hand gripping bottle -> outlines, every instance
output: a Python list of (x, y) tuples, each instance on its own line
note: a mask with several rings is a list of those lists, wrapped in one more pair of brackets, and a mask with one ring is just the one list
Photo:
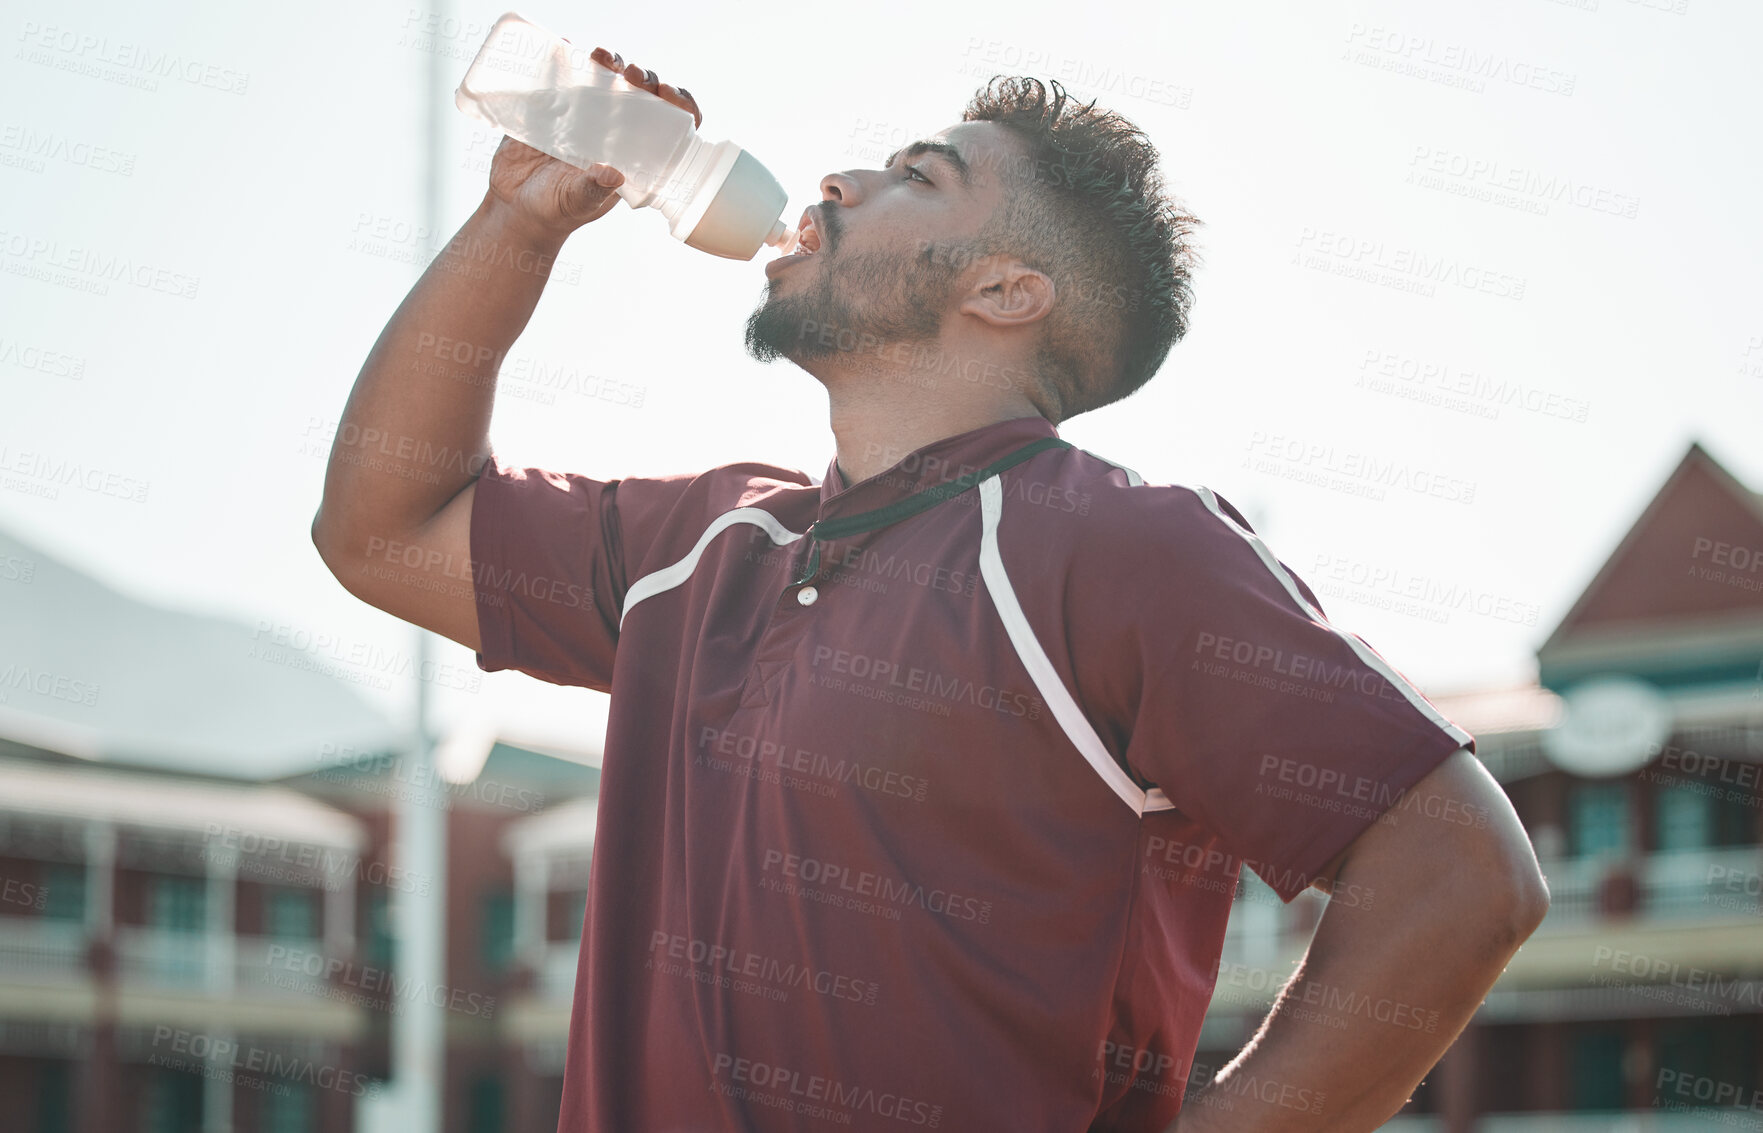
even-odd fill
[(599, 161), (620, 170), (625, 179), (616, 191), (632, 208), (655, 207), (670, 221), (672, 235), (694, 248), (723, 257), (750, 261), (764, 244), (792, 251), (798, 234), (779, 219), (788, 197), (774, 177), (741, 147), (727, 141), (710, 144), (697, 136), (692, 114), (637, 86), (591, 59), (588, 52), (508, 11), (495, 24), (456, 91), (455, 102), (462, 111), (548, 155), (583, 169)]

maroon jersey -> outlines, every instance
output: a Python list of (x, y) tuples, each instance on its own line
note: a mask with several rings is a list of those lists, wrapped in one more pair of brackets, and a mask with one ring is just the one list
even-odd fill
[(1472, 741), (1360, 638), (1329, 623), (1312, 591), (1279, 561), (1234, 508), (1205, 487), (1159, 485), (1064, 442), (1046, 419), (1028, 416), (945, 438), (846, 488), (834, 462), (823, 481), (767, 464), (733, 464), (690, 476), (605, 481), (493, 464), (477, 485), (471, 537), (483, 645), (478, 664), (612, 693), (590, 885), (570, 1030), (560, 1131), (601, 1133), (750, 1130), (1161, 1130), (1179, 1111), (1240, 868), (1247, 864), (1287, 900), (1431, 768)]

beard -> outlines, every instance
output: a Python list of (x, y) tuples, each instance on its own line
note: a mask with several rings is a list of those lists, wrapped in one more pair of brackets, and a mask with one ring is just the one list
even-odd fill
[(937, 341), (959, 269), (948, 263), (935, 263), (929, 250), (917, 257), (888, 252), (851, 252), (832, 259), (829, 248), (814, 255), (830, 257), (817, 266), (818, 278), (799, 293), (785, 296), (777, 294), (777, 280), (768, 280), (766, 294), (746, 322), (744, 339), (747, 352), (756, 360), (767, 363), (786, 358), (800, 365), (841, 354), (854, 356), (899, 345), (922, 345)]

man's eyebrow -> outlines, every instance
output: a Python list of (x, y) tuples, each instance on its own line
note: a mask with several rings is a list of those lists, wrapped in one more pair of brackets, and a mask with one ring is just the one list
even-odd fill
[(964, 188), (971, 188), (971, 170), (959, 151), (954, 145), (944, 142), (921, 140), (914, 142), (890, 155), (884, 164), (884, 168), (891, 167), (897, 159), (903, 156), (909, 159), (921, 156), (928, 153), (940, 156), (949, 163)]

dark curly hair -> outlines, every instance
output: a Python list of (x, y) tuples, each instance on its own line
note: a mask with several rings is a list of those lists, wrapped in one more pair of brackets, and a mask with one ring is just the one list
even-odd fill
[(1147, 383), (1186, 331), (1193, 298), (1190, 276), (1200, 260), (1188, 241), (1201, 222), (1166, 192), (1156, 151), (1144, 133), (1123, 115), (1072, 99), (1058, 81), (997, 74), (972, 97), (961, 120), (996, 122), (1022, 143), (1026, 156), (1005, 178), (1005, 200), (975, 238), (983, 253), (1013, 255), (1053, 278), (1058, 299), (1034, 352), (1033, 363), (1053, 403), (1053, 422), (1124, 399)]

